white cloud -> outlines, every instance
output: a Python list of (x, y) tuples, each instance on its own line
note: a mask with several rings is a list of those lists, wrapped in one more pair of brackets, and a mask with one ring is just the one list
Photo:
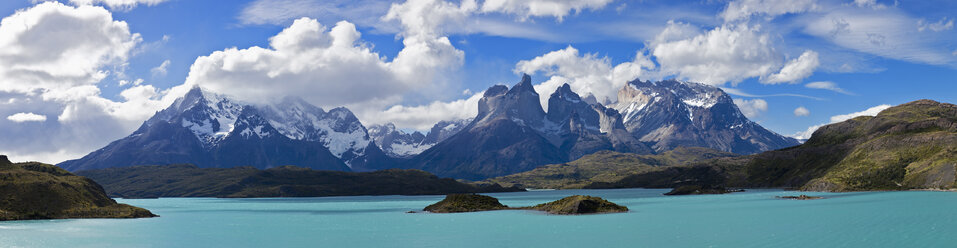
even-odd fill
[(748, 19), (754, 15), (765, 15), (771, 18), (784, 14), (799, 13), (818, 10), (822, 8), (817, 4), (817, 0), (736, 0), (729, 3), (725, 10), (719, 16), (727, 22)]
[(822, 98), (816, 97), (798, 94), (783, 93), (775, 94), (762, 94), (764, 95), (751, 94), (735, 88), (719, 87), (726, 93), (732, 95), (746, 97), (797, 97), (810, 99), (817, 100), (825, 100)]
[(485, 0), (481, 8), (481, 12), (499, 12), (517, 15), (523, 20), (533, 16), (538, 17), (547, 16), (551, 16), (561, 22), (565, 16), (574, 13), (578, 13), (586, 9), (597, 10), (603, 8), (615, 0)]
[(612, 66), (610, 58), (606, 57), (600, 57), (596, 54), (579, 54), (578, 50), (571, 46), (564, 49), (550, 52), (532, 59), (518, 62), (514, 71), (520, 73), (534, 74), (541, 71), (550, 78), (544, 82), (535, 86), (536, 91), (540, 94), (542, 104), (547, 110), (547, 102), (550, 94), (563, 84), (568, 83), (575, 92), (584, 96), (592, 94), (600, 101), (612, 100), (617, 98), (617, 91), (629, 81), (638, 78), (644, 70), (656, 68), (654, 64), (642, 53), (638, 52), (632, 61)]
[(171, 61), (167, 59), (167, 60), (163, 61), (159, 66), (155, 67), (150, 70), (152, 75), (155, 77), (161, 77), (166, 76), (168, 72), (168, 68), (171, 62)]
[(782, 56), (773, 48), (771, 39), (768, 34), (761, 32), (759, 26), (748, 26), (744, 24), (738, 25), (726, 25), (718, 27), (706, 33), (687, 39), (662, 43), (653, 47), (653, 54), (657, 60), (663, 73), (676, 75), (681, 78), (691, 81), (715, 85), (721, 85), (727, 82), (736, 83), (748, 78), (768, 75), (780, 68)]
[(131, 34), (126, 23), (121, 21), (114, 21), (111, 14), (103, 8), (90, 6), (72, 7), (55, 2), (46, 2), (4, 18), (0, 24), (0, 71), (0, 91), (34, 94), (37, 92), (61, 90), (76, 86), (95, 84), (111, 73), (104, 68), (115, 67), (128, 59), (130, 50), (141, 40), (139, 34)]
[(800, 117), (802, 116), (806, 116), (810, 115), (810, 111), (806, 108), (802, 106), (800, 106), (793, 111), (794, 115)]
[(853, 95), (853, 94), (839, 87), (836, 83), (828, 81), (820, 81), (816, 82), (813, 82), (805, 84), (805, 87), (815, 89), (820, 89), (829, 90), (840, 93), (848, 95)]
[(803, 26), (804, 33), (823, 39), (843, 48), (848, 48), (855, 51), (903, 61), (936, 65), (957, 65), (957, 59), (947, 55), (950, 51), (945, 44), (950, 44), (954, 38), (943, 33), (933, 32), (920, 32), (914, 24), (920, 22), (897, 8), (888, 8), (880, 10), (861, 10), (857, 8), (837, 7), (831, 11), (818, 16), (802, 18), (797, 23)]
[(5, 119), (15, 122), (19, 123), (24, 122), (42, 122), (47, 120), (47, 117), (45, 115), (41, 115), (30, 112), (30, 113), (21, 112), (9, 116)]
[(877, 3), (877, 0), (854, 0), (854, 4), (858, 6), (858, 7), (871, 8), (876, 10), (885, 9), (887, 8), (887, 5), (885, 5)]
[(124, 80), (120, 80), (118, 83), (118, 86), (134, 85), (135, 86), (141, 85), (145, 80), (141, 78), (139, 78), (133, 81)]
[(882, 111), (893, 106), (884, 104), (882, 105), (875, 106), (862, 111), (847, 114), (831, 116), (830, 121), (832, 123), (842, 122), (860, 116), (875, 116)]
[(813, 51), (807, 50), (800, 57), (790, 61), (777, 73), (761, 79), (761, 82), (767, 84), (790, 83), (794, 83), (805, 78), (809, 77), (820, 64), (818, 57), (818, 53)]
[(166, 0), (69, 0), (71, 3), (79, 5), (84, 5), (103, 4), (115, 10), (130, 10), (138, 5), (143, 4), (148, 6), (152, 6), (168, 1)]
[(949, 20), (945, 17), (934, 23), (927, 23), (925, 19), (918, 20), (918, 31), (922, 32), (926, 30), (934, 31), (935, 32), (939, 32), (954, 29), (954, 19)]
[(733, 101), (738, 107), (745, 116), (752, 119), (759, 116), (768, 109), (768, 105), (766, 101), (762, 99), (753, 99), (749, 100), (745, 99), (733, 99)]
[(802, 132), (799, 132), (791, 136), (797, 139), (809, 139), (812, 135), (817, 129), (826, 125), (845, 121), (856, 117), (863, 116), (875, 116), (882, 111), (892, 106), (884, 104), (882, 105), (875, 106), (862, 111), (846, 114), (841, 115), (837, 115), (830, 117), (830, 122), (825, 124), (815, 125), (810, 127), (806, 130)]
[[(290, 95), (301, 96), (312, 103), (325, 107), (358, 104), (395, 97), (418, 82), (405, 82), (398, 80), (393, 68), (396, 63), (390, 63), (361, 43), (359, 33), (353, 24), (344, 21), (338, 23), (330, 30), (313, 19), (301, 18), (270, 39), (270, 48), (252, 47), (244, 49), (231, 48), (200, 57), (193, 63), (186, 81), (186, 85), (199, 85), (216, 92), (227, 94), (249, 101), (267, 102)], [(364, 89), (360, 93), (355, 89)], [(429, 79), (423, 78), (424, 84)]]
[(82, 155), (129, 133), (164, 103), (156, 89), (147, 85), (136, 86), (123, 92), (124, 101), (114, 101), (102, 97), (98, 84), (109, 75), (121, 75), (133, 50), (141, 41), (140, 35), (130, 32), (127, 23), (114, 20), (111, 13), (102, 7), (86, 5), (74, 7), (55, 2), (45, 2), (17, 12), (0, 20), (0, 93), (17, 100), (0, 105), (0, 116), (27, 117), (16, 113), (30, 113), (47, 117), (56, 116), (56, 122), (46, 122), (42, 125), (11, 125), (12, 122), (0, 122), (0, 135), (6, 142), (0, 143), (0, 153), (12, 154), (46, 162), (60, 162), (68, 156)]
[(377, 122), (371, 122), (366, 124), (382, 124), (391, 122), (398, 126), (420, 130), (428, 130), (436, 123), (443, 120), (452, 120), (472, 118), (477, 114), (478, 102), (484, 94), (484, 91), (475, 94), (466, 99), (462, 99), (448, 102), (436, 101), (427, 105), (415, 106), (411, 106), (395, 105), (381, 112), (367, 112), (378, 117), (367, 116), (363, 121), (370, 120), (380, 120)]
[(701, 29), (696, 26), (686, 23), (669, 20), (664, 29), (657, 34), (654, 39), (649, 42), (648, 47), (654, 47), (660, 44), (675, 41), (690, 39), (701, 34)]

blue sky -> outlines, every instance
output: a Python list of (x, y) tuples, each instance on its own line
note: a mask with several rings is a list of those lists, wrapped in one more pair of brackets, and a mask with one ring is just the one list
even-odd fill
[[(30, 71), (53, 75), (45, 79), (18, 78), (22, 73), (0, 70), (0, 110), (0, 134), (19, 146), (0, 145), (0, 152), (28, 159), (55, 162), (82, 155), (130, 133), (144, 120), (194, 84), (256, 102), (294, 94), (326, 109), (347, 105), (367, 124), (393, 122), (405, 129), (424, 129), (439, 120), (466, 117), (474, 113), (475, 95), (495, 84), (513, 84), (524, 71), (530, 73), (544, 96), (561, 83), (571, 83), (578, 93), (610, 96), (630, 78), (651, 79), (675, 78), (723, 87), (753, 120), (783, 135), (798, 135), (812, 127), (841, 119), (833, 117), (924, 98), (954, 103), (957, 90), (957, 31), (954, 26), (957, 1), (794, 0), (674, 1), (566, 0), (492, 1), (424, 0), (371, 1), (258, 0), (242, 1), (170, 0), (63, 0), (58, 5), (29, 0), (0, 2), (5, 31), (0, 30), (0, 53), (14, 59), (0, 58), (0, 67), (28, 66)], [(38, 43), (20, 44), (28, 32), (43, 37), (62, 37), (47, 45), (78, 52), (48, 63), (24, 64), (40, 56), (25, 49)], [(13, 28), (14, 19), (53, 23), (50, 12), (70, 16), (99, 16), (108, 21), (86, 23), (64, 33), (57, 24)], [(285, 36), (284, 48), (276, 47), (271, 40)], [(121, 41), (101, 45), (99, 36)], [(106, 47), (102, 52), (88, 53), (90, 47)], [(327, 45), (337, 39), (346, 41), (344, 46)], [(96, 25), (111, 26), (108, 32)], [(312, 65), (330, 63), (329, 67)]]

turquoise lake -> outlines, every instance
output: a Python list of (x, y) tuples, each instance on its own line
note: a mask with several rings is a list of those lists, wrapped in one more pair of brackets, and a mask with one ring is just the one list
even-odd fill
[[(0, 222), (0, 247), (956, 247), (957, 241), (957, 192), (904, 192), (818, 193), (758, 190), (722, 195), (682, 196), (661, 196), (668, 190), (645, 189), (617, 189), (613, 190), (569, 190), (490, 194), (508, 206), (525, 206), (556, 200), (569, 195), (582, 194), (599, 196), (630, 208), (631, 212), (618, 214), (571, 216), (546, 215), (539, 212), (514, 210), (452, 214), (408, 213), (440, 200), (444, 196), (373, 196), (306, 198), (231, 199), (197, 198), (121, 199), (117, 201), (146, 208), (163, 217), (147, 219), (91, 219)], [(825, 196), (826, 199), (805, 201), (776, 199), (779, 195), (803, 194)]]

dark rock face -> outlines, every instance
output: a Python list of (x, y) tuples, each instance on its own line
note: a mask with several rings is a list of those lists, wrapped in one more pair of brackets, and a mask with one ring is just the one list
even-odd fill
[(554, 146), (530, 128), (506, 119), (498, 119), (479, 126), (474, 126), (457, 134), (442, 142), (412, 159), (412, 167), (432, 172), (440, 176), (474, 180), (526, 171), (541, 165), (555, 163), (563, 161), (565, 156)]
[(203, 167), (220, 167), (253, 166), (259, 168), (268, 168), (286, 165), (296, 165), (315, 169), (349, 171), (363, 171), (393, 167), (395, 162), (375, 145), (360, 122), (347, 108), (337, 108), (326, 112), (297, 98), (287, 98), (273, 105), (254, 105), (241, 103), (222, 96), (204, 92), (199, 88), (194, 88), (182, 98), (178, 99), (168, 108), (157, 113), (132, 134), (76, 160), (64, 161), (60, 166), (72, 171), (155, 164), (191, 163)]
[(582, 195), (574, 195), (555, 201), (531, 207), (529, 209), (544, 211), (550, 214), (567, 215), (593, 214), (608, 213), (614, 213), (627, 212), (629, 211), (627, 207), (619, 205), (598, 197)]
[(446, 198), (441, 201), (426, 207), (422, 210), (434, 213), (451, 213), (472, 212), (508, 209), (508, 206), (502, 205), (496, 198), (488, 196), (475, 194), (451, 194), (446, 196)]
[(549, 110), (546, 116), (551, 125), (556, 125), (559, 130), (547, 130), (542, 134), (568, 155), (568, 161), (577, 159), (585, 155), (604, 150), (643, 154), (651, 154), (652, 150), (629, 134), (620, 121), (620, 115), (613, 109), (608, 109), (601, 105), (591, 104), (585, 101), (577, 94), (573, 92), (568, 84), (564, 84), (551, 95), (549, 101)]
[(53, 219), (76, 218), (143, 218), (156, 216), (147, 210), (140, 208), (117, 203), (106, 195), (102, 187), (89, 179), (74, 175), (56, 166), (33, 162), (12, 164), (3, 157), (0, 161), (0, 194), (5, 199), (0, 201), (0, 221), (9, 220)]
[(510, 89), (501, 85), (490, 87), (479, 102), (478, 116), (461, 131), (410, 160), (410, 167), (433, 172), (441, 176), (477, 180), (527, 171), (542, 165), (569, 161), (597, 151), (610, 150), (647, 154), (652, 150), (635, 139), (625, 130), (616, 111), (588, 103), (570, 89), (569, 85), (564, 85), (551, 95), (548, 114), (542, 110), (538, 94), (531, 85), (530, 77), (524, 75), (522, 80)]
[(750, 154), (799, 145), (797, 140), (774, 133), (747, 119), (740, 111), (729, 96), (718, 88), (701, 84), (682, 82), (671, 80), (655, 82), (635, 80), (629, 83), (618, 92), (618, 103), (613, 107), (622, 113), (625, 128), (642, 142), (653, 144), (652, 148), (659, 152), (669, 150), (679, 146), (694, 147), (706, 147), (741, 154)]

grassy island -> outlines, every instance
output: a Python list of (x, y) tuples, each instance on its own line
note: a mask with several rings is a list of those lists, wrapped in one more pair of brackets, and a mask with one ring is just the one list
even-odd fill
[(569, 215), (628, 212), (628, 208), (608, 201), (599, 197), (580, 195), (569, 196), (556, 201), (551, 202), (528, 207), (511, 208), (500, 203), (496, 198), (489, 196), (474, 194), (451, 194), (441, 201), (426, 207), (422, 210), (434, 213), (453, 213), (470, 212), (511, 209), (532, 210), (544, 211), (550, 214)]

